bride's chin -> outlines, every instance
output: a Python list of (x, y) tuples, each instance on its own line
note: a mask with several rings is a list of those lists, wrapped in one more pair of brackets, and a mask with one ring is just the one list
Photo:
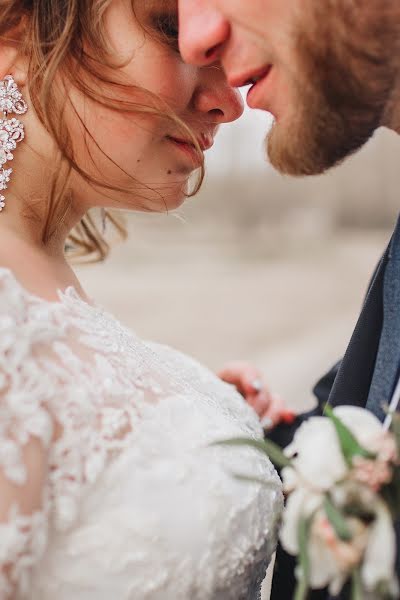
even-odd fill
[(179, 184), (177, 181), (176, 185), (165, 191), (162, 198), (158, 198), (157, 202), (159, 206), (161, 211), (169, 210), (173, 210), (178, 208), (184, 204), (187, 199), (188, 195), (189, 187), (189, 178), (185, 177)]
[(172, 211), (177, 209), (183, 205), (187, 198), (187, 196), (183, 190), (176, 193), (172, 193), (161, 195), (148, 204), (146, 208), (147, 211), (157, 213), (164, 213)]
[(182, 193), (182, 194), (177, 195), (176, 197), (172, 197), (166, 198), (165, 204), (163, 208), (163, 212), (165, 212), (166, 207), (168, 211), (169, 211), (177, 209), (182, 206), (185, 202), (187, 198), (187, 196)]

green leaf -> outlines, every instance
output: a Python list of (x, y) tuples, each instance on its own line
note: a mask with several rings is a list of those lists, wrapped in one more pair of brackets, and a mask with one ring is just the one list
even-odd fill
[(393, 413), (392, 415), (391, 430), (393, 433), (395, 437), (398, 451), (400, 454), (400, 414), (398, 413)]
[(332, 502), (329, 496), (327, 495), (324, 501), (324, 507), (325, 513), (328, 519), (334, 530), (337, 537), (341, 540), (346, 542), (351, 541), (352, 537), (353, 537), (343, 514)]
[(310, 518), (300, 520), (298, 530), (299, 556), (299, 570), (300, 574), (294, 598), (294, 600), (306, 600), (308, 595), (310, 574), (310, 562), (308, 552), (308, 542), (310, 535), (310, 531), (313, 517), (308, 517)]
[(239, 481), (247, 482), (252, 483), (258, 484), (272, 489), (281, 489), (281, 483), (279, 482), (267, 481), (257, 477), (249, 475), (234, 473), (232, 473), (233, 477)]
[(394, 590), (390, 586), (388, 581), (381, 581), (377, 586), (375, 591), (376, 597), (380, 600), (398, 600), (398, 596)]
[(302, 577), (298, 582), (296, 588), (294, 598), (294, 600), (307, 600), (308, 595), (309, 587), (305, 580)]
[(213, 445), (230, 446), (246, 446), (251, 447), (267, 455), (274, 464), (280, 468), (291, 466), (291, 460), (287, 457), (285, 455), (279, 446), (269, 440), (257, 440), (249, 438), (234, 438), (220, 441), (211, 444)]
[(311, 526), (313, 517), (308, 518), (302, 518), (299, 523), (298, 533), (299, 549), (299, 562), (302, 572), (303, 576), (308, 584), (310, 576), (310, 564), (308, 552), (308, 541), (310, 534)]
[(355, 570), (352, 575), (351, 590), (351, 600), (363, 600), (363, 593), (361, 577), (359, 570)]
[(352, 467), (352, 461), (355, 456), (360, 456), (367, 459), (372, 459), (377, 458), (375, 454), (362, 447), (359, 443), (356, 438), (346, 425), (335, 415), (332, 409), (329, 405), (326, 405), (324, 413), (332, 421), (337, 433), (343, 456), (348, 466)]

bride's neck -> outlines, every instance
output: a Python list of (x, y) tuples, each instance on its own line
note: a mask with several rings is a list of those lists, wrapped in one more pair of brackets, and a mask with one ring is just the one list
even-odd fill
[[(0, 266), (10, 269), (25, 289), (39, 297), (51, 301), (59, 301), (57, 289), (63, 290), (70, 286), (74, 287), (84, 300), (88, 301), (87, 297), (65, 256), (65, 241), (69, 231), (69, 227), (62, 223), (58, 230), (49, 240), (43, 241), (43, 227), (42, 208), (47, 204), (36, 199), (36, 211), (31, 212), (27, 206), (28, 200), (8, 193), (4, 210), (0, 214)], [(70, 223), (70, 217), (65, 220)]]
[(46, 213), (47, 201), (45, 195), (43, 199), (33, 195), (27, 198), (23, 198), (19, 193), (15, 193), (14, 186), (12, 191), (7, 189), (4, 195), (6, 196), (6, 206), (0, 214), (0, 238), (5, 239), (13, 238), (20, 241), (35, 252), (39, 252), (50, 259), (58, 260), (63, 256), (66, 239), (71, 228), (68, 217), (62, 221), (49, 238), (45, 239), (44, 231), (46, 220)]
[[(4, 208), (0, 213), (0, 239), (11, 236), (16, 239), (31, 247), (33, 251), (38, 252), (52, 260), (60, 260), (64, 255), (65, 242), (70, 232), (83, 216), (81, 207), (71, 199), (66, 199), (64, 203), (57, 201), (54, 209), (50, 209), (51, 188), (55, 174), (40, 160), (35, 161), (33, 154), (29, 149), (18, 148), (18, 153), (15, 157), (13, 165), (14, 169), (9, 186), (3, 193), (6, 199)], [(48, 219), (49, 209), (51, 213), (51, 220), (53, 224), (50, 234), (45, 230)]]

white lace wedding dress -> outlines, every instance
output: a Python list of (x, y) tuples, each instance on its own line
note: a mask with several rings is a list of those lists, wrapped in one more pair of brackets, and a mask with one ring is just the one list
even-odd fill
[[(71, 287), (59, 294), (60, 302), (47, 302), (28, 293), (7, 269), (0, 268), (0, 598), (47, 600), (255, 600), (276, 542), (276, 529), (283, 504), (279, 479), (268, 460), (252, 449), (211, 446), (211, 442), (237, 436), (262, 437), (257, 418), (238, 393), (193, 360), (169, 348), (143, 342), (100, 307), (84, 302)], [(267, 486), (241, 481), (234, 474), (253, 475), (266, 481)]]

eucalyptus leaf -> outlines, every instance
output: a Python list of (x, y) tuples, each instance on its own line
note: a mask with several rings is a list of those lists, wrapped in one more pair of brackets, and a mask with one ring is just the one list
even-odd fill
[(305, 580), (302, 577), (298, 582), (296, 588), (294, 598), (294, 600), (307, 600), (308, 595), (309, 587)]
[(377, 456), (361, 446), (356, 438), (350, 430), (334, 413), (332, 409), (329, 405), (326, 405), (324, 414), (332, 421), (339, 439), (341, 450), (344, 458), (348, 466), (352, 466), (353, 457), (359, 456), (368, 459), (373, 459)]
[(272, 489), (281, 490), (281, 483), (271, 481), (267, 481), (261, 478), (249, 475), (235, 473), (231, 473), (236, 480), (245, 482), (258, 484), (268, 488)]
[(268, 456), (275, 465), (280, 468), (291, 466), (291, 460), (287, 457), (285, 455), (279, 446), (269, 440), (257, 440), (250, 438), (232, 438), (230, 439), (224, 440), (213, 443), (212, 445), (231, 446), (244, 446), (251, 447), (259, 451)]
[(341, 540), (346, 542), (351, 541), (353, 536), (348, 526), (344, 515), (339, 508), (336, 507), (332, 502), (329, 496), (327, 495), (324, 500), (324, 507), (325, 513), (328, 519), (334, 530), (337, 537)]
[(400, 414), (398, 413), (393, 413), (392, 416), (391, 429), (395, 437), (397, 446), (398, 452), (400, 452)]
[(397, 591), (394, 590), (396, 589), (391, 589), (391, 587), (387, 581), (383, 581), (378, 584), (378, 585), (375, 591), (375, 593), (380, 600), (398, 600), (398, 596)]
[(306, 600), (308, 595), (310, 574), (310, 563), (308, 551), (308, 543), (310, 535), (311, 526), (313, 517), (312, 516), (308, 518), (302, 518), (299, 523), (298, 530), (299, 556), (299, 573), (298, 582), (294, 598), (294, 600)]
[(351, 600), (364, 600), (363, 597), (363, 593), (361, 577), (359, 570), (355, 570), (352, 575), (351, 588)]
[(299, 562), (302, 572), (303, 576), (308, 583), (310, 576), (310, 562), (308, 552), (308, 542), (310, 535), (311, 528), (313, 517), (300, 519), (298, 530), (299, 556)]

